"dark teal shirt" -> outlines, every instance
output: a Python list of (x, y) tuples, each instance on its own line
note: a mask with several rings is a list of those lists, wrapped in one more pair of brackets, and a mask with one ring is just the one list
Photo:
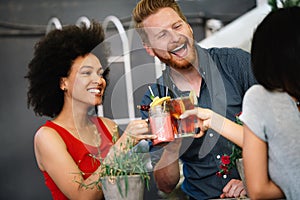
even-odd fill
[[(199, 65), (198, 70), (202, 77), (201, 89), (198, 100), (198, 106), (204, 108), (209, 108), (233, 121), (235, 120), (236, 114), (240, 113), (242, 108), (242, 100), (245, 93), (249, 87), (256, 83), (251, 70), (249, 53), (237, 48), (218, 48), (204, 49), (196, 44), (200, 66)], [(221, 156), (225, 154), (230, 155), (232, 148), (232, 143), (214, 131), (209, 129), (203, 137), (195, 139), (193, 138), (184, 138), (181, 146), (180, 158), (183, 164), (183, 173), (185, 178), (181, 187), (184, 192), (193, 199), (201, 199), (218, 198), (226, 184), (232, 179), (240, 179), (237, 171), (235, 168), (230, 171), (230, 174), (225, 177), (220, 177), (215, 174), (219, 171), (221, 160)], [(167, 85), (170, 97), (187, 96), (190, 91), (180, 91), (175, 85), (169, 75), (170, 69), (167, 65), (162, 76), (157, 80), (157, 84), (150, 85), (155, 96), (166, 96), (166, 87)], [(159, 159), (163, 149), (156, 147), (151, 147), (151, 158), (154, 166)], [(149, 90), (144, 95), (141, 104), (146, 106), (151, 102)], [(148, 113), (141, 111), (142, 118), (148, 118)]]

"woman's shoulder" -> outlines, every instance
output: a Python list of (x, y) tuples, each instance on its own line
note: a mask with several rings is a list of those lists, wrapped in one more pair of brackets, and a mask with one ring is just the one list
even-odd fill
[(107, 125), (114, 126), (116, 125), (116, 122), (109, 118), (105, 117), (98, 117), (103, 123)]
[(246, 92), (243, 99), (243, 109), (244, 109), (250, 106), (251, 107), (256, 107), (267, 106), (265, 105), (268, 99), (269, 95), (269, 92), (261, 85), (257, 84), (252, 86), (246, 91)]
[(256, 84), (252, 86), (247, 90), (245, 95), (249, 96), (250, 95), (252, 96), (253, 95), (257, 96), (262, 95), (267, 95), (265, 94), (269, 93), (263, 86), (259, 84)]
[(44, 167), (43, 161), (42, 161), (44, 156), (48, 157), (52, 155), (53, 157), (57, 156), (57, 152), (61, 152), (67, 149), (66, 145), (65, 143), (56, 130), (51, 127), (44, 125), (37, 130), (37, 131), (34, 136), (34, 143), (35, 155), (40, 169), (43, 171), (45, 170)]
[(98, 117), (103, 123), (111, 134), (112, 135), (118, 131), (118, 126), (116, 122), (109, 118), (105, 117)]
[(62, 140), (58, 132), (55, 128), (55, 124), (53, 122), (49, 121), (48, 121), (38, 129), (35, 134), (34, 139), (35, 137), (35, 142), (54, 141), (52, 140), (56, 141), (61, 142)]

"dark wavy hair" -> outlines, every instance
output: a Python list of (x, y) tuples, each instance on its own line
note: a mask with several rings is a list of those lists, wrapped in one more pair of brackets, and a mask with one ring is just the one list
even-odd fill
[(35, 44), (34, 51), (34, 56), (28, 66), (28, 72), (25, 78), (29, 80), (29, 85), (27, 95), (27, 102), (28, 108), (32, 107), (36, 115), (42, 116), (55, 117), (60, 113), (64, 103), (64, 93), (60, 87), (60, 81), (62, 77), (66, 77), (69, 75), (73, 62), (77, 57), (86, 55), (97, 47), (97, 52), (93, 53), (99, 58), (102, 65), (105, 69), (104, 78), (108, 83), (108, 76), (109, 68), (105, 67), (109, 64), (107, 60), (110, 50), (104, 42), (105, 37), (103, 29), (100, 23), (92, 21), (90, 27), (71, 25), (65, 26), (60, 30), (54, 30), (48, 33), (48, 34)]
[(251, 52), (252, 68), (257, 81), (267, 89), (271, 91), (284, 91), (299, 100), (300, 100), (300, 81), (299, 77), (300, 63), (300, 7), (290, 7), (286, 8), (282, 8), (278, 10), (270, 12), (258, 26), (253, 36)]

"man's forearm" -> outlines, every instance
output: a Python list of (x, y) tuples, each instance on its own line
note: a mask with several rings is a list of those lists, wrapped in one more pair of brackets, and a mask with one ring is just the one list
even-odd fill
[(154, 176), (158, 189), (159, 189), (164, 192), (169, 193), (174, 189), (179, 181), (180, 177), (180, 171), (178, 159), (179, 155), (178, 152), (175, 152), (169, 151), (165, 149), (159, 161), (156, 165), (154, 169)]

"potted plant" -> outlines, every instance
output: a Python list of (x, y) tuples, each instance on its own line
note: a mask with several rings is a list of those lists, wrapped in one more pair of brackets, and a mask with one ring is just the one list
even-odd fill
[(128, 139), (125, 144), (121, 144), (121, 148), (123, 151), (118, 150), (113, 146), (109, 154), (103, 161), (101, 164), (102, 169), (99, 175), (100, 175), (97, 183), (101, 182), (104, 195), (106, 199), (119, 199), (142, 200), (143, 198), (145, 184), (148, 190), (150, 177), (147, 170), (146, 165), (147, 159), (145, 159), (145, 153), (138, 153), (134, 147), (131, 139)]

